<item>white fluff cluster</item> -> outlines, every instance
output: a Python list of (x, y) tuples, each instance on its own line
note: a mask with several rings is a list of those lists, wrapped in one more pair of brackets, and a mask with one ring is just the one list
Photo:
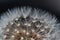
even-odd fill
[(22, 15), (25, 17), (30, 15), (31, 17), (40, 19), (42, 21), (43, 18), (45, 20), (42, 22), (46, 22), (50, 27), (52, 31), (53, 30), (55, 31), (51, 34), (49, 33), (47, 34), (48, 38), (47, 36), (46, 40), (60, 40), (60, 30), (58, 28), (60, 25), (58, 22), (57, 24), (57, 18), (56, 20), (55, 16), (52, 16), (47, 12), (41, 10), (29, 8), (28, 6), (28, 8), (24, 7), (20, 8), (15, 8), (11, 10), (8, 10), (8, 12), (6, 12), (1, 16), (0, 23), (0, 40), (2, 40), (3, 33), (4, 29), (2, 29), (6, 27), (7, 24), (8, 26), (8, 22), (11, 21), (16, 18)]

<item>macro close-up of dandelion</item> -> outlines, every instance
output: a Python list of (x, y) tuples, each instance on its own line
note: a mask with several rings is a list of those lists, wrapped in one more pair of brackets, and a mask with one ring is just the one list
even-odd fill
[(57, 18), (53, 15), (52, 15), (48, 12), (44, 11), (40, 9), (35, 9), (37, 8), (32, 9), (31, 7), (23, 7), (19, 8), (14, 8), (10, 10), (9, 8), (8, 11), (4, 12), (7, 14), (3, 14), (0, 19), (0, 40), (60, 40), (60, 28), (59, 30), (60, 23), (58, 23)]

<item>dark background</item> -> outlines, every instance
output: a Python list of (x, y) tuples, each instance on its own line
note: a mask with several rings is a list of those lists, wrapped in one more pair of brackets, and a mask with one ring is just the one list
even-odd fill
[(33, 8), (37, 8), (45, 10), (51, 12), (51, 14), (56, 15), (56, 16), (60, 21), (60, 1), (58, 0), (0, 0), (0, 14), (1, 16), (2, 12), (8, 11), (7, 10), (12, 8), (15, 7), (28, 6), (32, 7)]

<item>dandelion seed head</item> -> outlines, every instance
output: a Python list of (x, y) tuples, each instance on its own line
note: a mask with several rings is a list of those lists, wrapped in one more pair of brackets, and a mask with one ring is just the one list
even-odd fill
[[(0, 39), (1, 40), (5, 39), (4, 38), (6, 38), (8, 38), (4, 40), (10, 40), (8, 39), (14, 40), (25, 40), (23, 39), (30, 40), (55, 40), (53, 39), (59, 40), (60, 39), (59, 32), (60, 34), (60, 30), (58, 28), (60, 24), (56, 22), (58, 21), (57, 20), (55, 16), (50, 16), (52, 15), (48, 13), (50, 12), (45, 12), (41, 10), (29, 8), (23, 7), (21, 8), (15, 8), (11, 10), (7, 10), (9, 11), (5, 13), (7, 14), (3, 14), (1, 17), (0, 22), (0, 31), (3, 31), (1, 32), (0, 32), (0, 36), (2, 36), (3, 37), (4, 34), (5, 36), (4, 37), (3, 39), (1, 38)], [(32, 10), (33, 10), (33, 11), (32, 12)], [(18, 27), (17, 28), (17, 26), (18, 26)], [(3, 28), (4, 28), (4, 29), (3, 30)], [(6, 31), (7, 31), (7, 32), (6, 33)], [(14, 39), (12, 39), (12, 38), (13, 38)]]

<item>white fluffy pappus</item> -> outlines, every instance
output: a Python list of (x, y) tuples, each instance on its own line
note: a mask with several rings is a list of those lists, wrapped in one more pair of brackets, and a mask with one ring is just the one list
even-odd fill
[[(60, 29), (57, 28), (60, 26), (60, 24), (59, 23), (57, 23), (57, 20), (55, 16), (52, 16), (49, 14), (49, 12), (45, 12), (46, 11), (38, 10), (38, 9), (34, 9), (32, 10), (33, 9), (28, 7), (27, 9), (26, 7), (21, 7), (21, 8), (14, 8), (14, 9), (8, 10), (8, 12), (6, 12), (1, 16), (1, 19), (0, 19), (0, 40), (2, 40), (3, 32), (5, 30), (3, 28), (5, 28), (7, 24), (8, 25), (8, 22), (13, 20), (13, 19), (17, 18), (23, 15), (24, 17), (31, 16), (32, 18), (34, 18), (34, 19), (37, 18), (40, 19), (42, 21), (43, 18), (45, 23), (46, 22), (50, 27), (52, 31), (54, 29), (54, 33), (53, 34), (50, 34), (50, 33), (46, 34), (48, 37), (46, 38), (46, 40), (60, 40)], [(52, 39), (53, 37), (54, 39)], [(51, 36), (49, 37), (49, 36)]]

